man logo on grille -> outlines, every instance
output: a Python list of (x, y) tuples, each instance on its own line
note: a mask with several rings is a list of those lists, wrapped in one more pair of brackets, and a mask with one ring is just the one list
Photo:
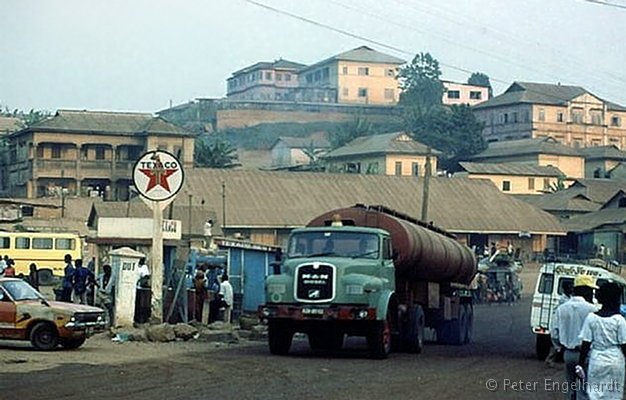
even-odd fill
[(320, 298), (320, 290), (318, 289), (311, 289), (308, 291), (308, 295), (309, 299), (313, 299)]

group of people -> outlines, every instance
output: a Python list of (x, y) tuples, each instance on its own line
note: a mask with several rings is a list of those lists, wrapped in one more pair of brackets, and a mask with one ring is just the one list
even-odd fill
[(29, 265), (29, 273), (27, 277), (22, 274), (16, 274), (15, 266), (15, 262), (7, 255), (2, 256), (4, 257), (0, 257), (0, 277), (15, 277), (26, 280), (33, 287), (38, 290), (39, 288), (39, 279), (37, 266), (34, 262)]
[[(608, 282), (598, 288), (593, 277), (586, 275), (578, 275), (572, 286), (563, 285), (563, 294), (550, 325), (551, 336), (555, 349), (562, 351), (565, 365), (565, 373), (568, 384), (568, 395), (570, 399), (622, 399), (624, 387), (626, 344), (626, 321), (620, 313), (622, 290), (616, 283)], [(596, 298), (602, 307), (593, 304), (594, 289), (596, 292)], [(554, 355), (551, 353), (546, 361), (550, 363)]]
[(202, 322), (202, 318), (205, 300), (209, 300), (209, 310), (208, 323), (218, 320), (220, 310), (223, 310), (223, 320), (227, 323), (231, 323), (231, 314), (234, 298), (232, 286), (229, 281), (228, 275), (225, 271), (220, 276), (214, 277), (216, 269), (203, 265), (198, 268), (194, 277), (195, 301), (195, 317), (196, 321)]

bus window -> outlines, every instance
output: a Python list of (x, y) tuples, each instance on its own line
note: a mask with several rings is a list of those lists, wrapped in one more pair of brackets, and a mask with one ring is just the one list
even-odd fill
[(29, 249), (30, 247), (30, 238), (20, 237), (16, 237), (15, 240), (15, 248), (18, 249)]
[(8, 237), (0, 237), (0, 248), (3, 249), (9, 249), (10, 247), (10, 238)]
[(74, 250), (75, 248), (75, 239), (56, 239), (55, 242), (55, 249), (60, 250)]
[(35, 249), (44, 249), (48, 250), (53, 248), (53, 239), (51, 238), (33, 238), (32, 243), (32, 248)]
[(553, 290), (554, 282), (554, 275), (552, 274), (542, 273), (541, 276), (539, 285), (538, 290), (539, 293), (546, 294), (551, 294)]

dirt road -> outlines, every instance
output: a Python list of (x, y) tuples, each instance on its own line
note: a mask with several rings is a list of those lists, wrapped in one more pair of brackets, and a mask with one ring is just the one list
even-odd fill
[[(522, 301), (512, 305), (476, 306), (475, 342), (465, 347), (440, 346), (430, 343), (421, 355), (393, 354), (388, 360), (376, 361), (366, 358), (364, 340), (351, 338), (342, 352), (332, 357), (311, 353), (306, 340), (297, 340), (288, 357), (271, 357), (265, 343), (252, 342), (247, 344), (217, 347), (208, 343), (186, 343), (156, 344), (128, 343), (116, 344), (102, 338), (89, 341), (83, 349), (72, 352), (39, 353), (28, 349), (0, 348), (0, 399), (126, 399), (295, 399), (493, 399), (498, 398), (559, 399), (563, 396), (552, 385), (547, 392), (545, 385), (562, 381), (562, 369), (549, 369), (534, 358), (534, 339), (529, 330), (529, 297), (526, 293)], [(491, 392), (486, 386), (497, 383), (497, 388)]]

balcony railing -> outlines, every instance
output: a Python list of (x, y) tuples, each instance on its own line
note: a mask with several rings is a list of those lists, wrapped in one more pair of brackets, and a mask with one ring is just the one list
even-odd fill
[(61, 177), (72, 178), (76, 176), (76, 160), (55, 160), (39, 159), (35, 161), (35, 170), (33, 174), (39, 177)]

